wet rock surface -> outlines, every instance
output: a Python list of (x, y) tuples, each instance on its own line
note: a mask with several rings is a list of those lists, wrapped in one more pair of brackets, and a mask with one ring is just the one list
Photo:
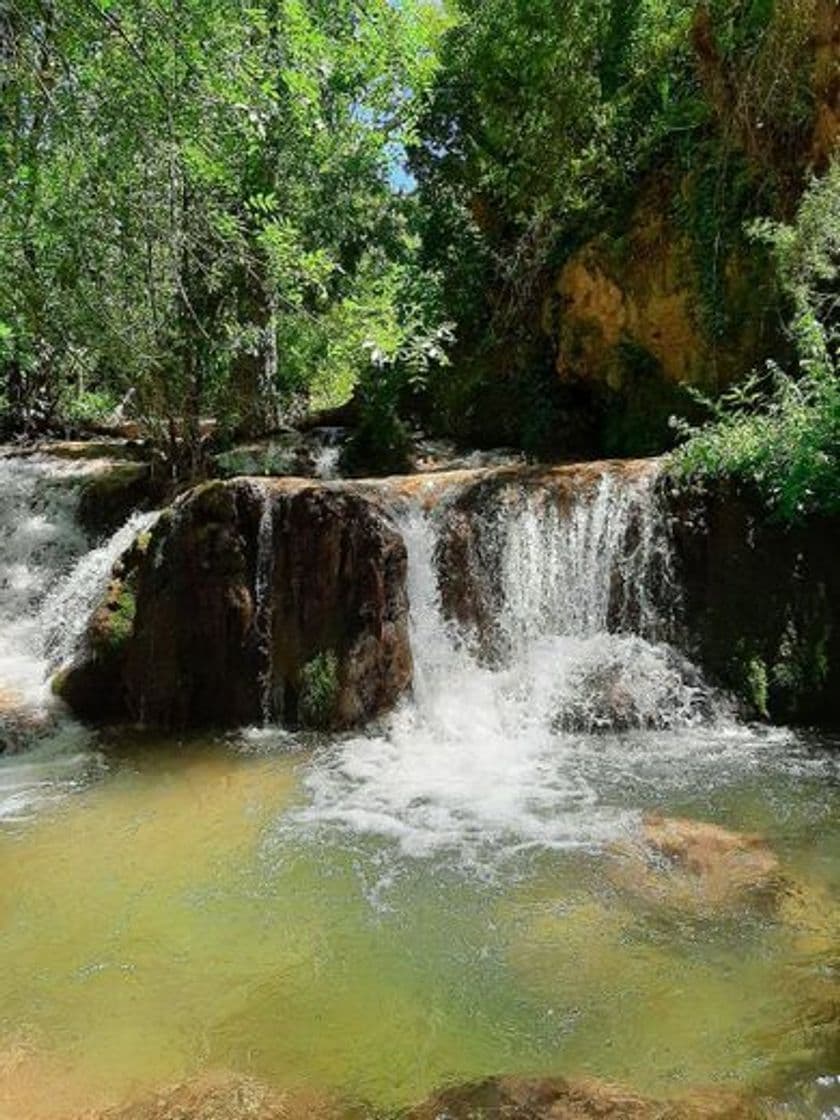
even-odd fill
[(411, 683), (412, 663), (408, 636), (407, 559), (403, 539), (377, 508), (351, 489), (280, 486), (270, 493), (273, 509), (269, 584), (271, 609), (269, 642), (271, 670), (269, 704), (272, 714), (285, 723), (336, 728), (355, 726), (390, 709)]
[(335, 728), (355, 726), (389, 709), (411, 683), (411, 656), (408, 642), (405, 545), (379, 509), (360, 494), (296, 481), (272, 483), (242, 480), (199, 486), (164, 514), (142, 550), (126, 557), (89, 625), (84, 655), (57, 680), (57, 691), (77, 712), (91, 719), (115, 718), (120, 707), (133, 719), (159, 727), (234, 726), (271, 720), (289, 724)]
[(84, 484), (79, 498), (78, 519), (93, 541), (112, 535), (135, 511), (152, 509), (164, 498), (165, 488), (153, 476), (152, 468), (149, 463), (116, 463), (94, 476)]
[(699, 1092), (682, 1100), (666, 1101), (648, 1099), (613, 1084), (585, 1079), (575, 1081), (558, 1078), (534, 1079), (499, 1077), (444, 1091), (409, 1113), (410, 1120), (763, 1120), (773, 1115), (758, 1104), (726, 1092)]
[(676, 485), (663, 478), (661, 485), (671, 524), (670, 530), (681, 603), (680, 647), (716, 682), (733, 691), (744, 704), (748, 715), (781, 723), (840, 725), (840, 574), (836, 559), (840, 551), (840, 518), (814, 518), (793, 527), (775, 522), (754, 493), (725, 482), (707, 488)]
[(53, 713), (31, 708), (25, 705), (21, 696), (10, 690), (0, 688), (0, 756), (16, 754), (30, 747), (54, 727), (54, 717)]

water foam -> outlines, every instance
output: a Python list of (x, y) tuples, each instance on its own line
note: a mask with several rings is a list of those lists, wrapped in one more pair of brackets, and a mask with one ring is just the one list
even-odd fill
[(296, 818), (308, 825), (388, 838), (410, 857), (445, 853), (474, 864), (524, 850), (601, 845), (638, 819), (613, 783), (626, 783), (628, 767), (639, 783), (659, 784), (672, 769), (679, 778), (688, 759), (714, 734), (717, 746), (704, 752), (720, 766), (721, 755), (742, 750), (743, 737), (695, 668), (658, 638), (668, 627), (672, 570), (665, 523), (656, 509), (652, 476), (630, 482), (605, 475), (594, 489), (585, 489), (566, 508), (549, 493), (524, 489), (504, 495), (479, 516), (490, 518), (501, 601), (497, 605), (504, 659), (480, 659), (467, 636), (443, 616), (436, 567), (438, 522), (416, 509), (403, 516), (400, 525), (408, 550), (412, 645), (415, 658), (414, 694), (382, 732), (336, 741), (317, 755), (304, 780), (312, 799)]

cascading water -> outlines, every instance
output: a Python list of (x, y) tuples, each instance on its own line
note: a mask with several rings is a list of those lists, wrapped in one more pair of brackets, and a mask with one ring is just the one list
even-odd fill
[(535, 638), (549, 633), (584, 639), (608, 631), (633, 632), (653, 640), (662, 634), (672, 609), (666, 595), (673, 592), (671, 553), (665, 521), (659, 514), (655, 501), (654, 472), (626, 480), (606, 471), (594, 488), (573, 499), (570, 508), (564, 508), (546, 488), (527, 491), (514, 490), (504, 508), (500, 534), (503, 599), (503, 626), (512, 639)]
[(135, 514), (106, 541), (80, 558), (69, 573), (54, 586), (44, 600), (38, 614), (41, 651), (52, 667), (58, 667), (70, 660), (75, 653), (85, 625), (102, 593), (115, 562), (132, 544), (138, 535), (150, 529), (159, 515), (145, 512)]
[(299, 814), (305, 822), (394, 838), (405, 853), (453, 852), (461, 860), (520, 850), (598, 844), (628, 825), (627, 801), (610, 793), (631, 784), (657, 782), (664, 766), (678, 782), (683, 766), (670, 764), (689, 755), (713, 724), (721, 734), (715, 746), (707, 742), (703, 763), (715, 767), (732, 744), (724, 707), (690, 664), (660, 638), (669, 630), (671, 563), (665, 524), (656, 507), (654, 472), (628, 479), (605, 473), (593, 488), (585, 486), (563, 503), (548, 490), (512, 485), (498, 493), (491, 509), (479, 512), (493, 545), (480, 550), (496, 567), (495, 573), (471, 572), (473, 580), (497, 587), (495, 638), (502, 657), (480, 658), (470, 635), (443, 615), (436, 566), (439, 534), (447, 516), (413, 510), (402, 515), (401, 528), (408, 548), (412, 638), (415, 661), (414, 694), (382, 733), (350, 738), (320, 754), (307, 777), (313, 803)]
[(95, 760), (90, 750), (90, 734), (61, 712), (49, 692), (50, 673), (71, 657), (113, 564), (138, 533), (151, 524), (154, 514), (136, 515), (109, 540), (92, 550), (76, 518), (81, 483), (103, 467), (102, 461), (69, 462), (43, 455), (0, 457), (0, 715), (7, 719), (6, 731), (0, 719), (0, 756), (8, 745), (27, 748), (24, 754), (4, 759), (0, 771), (0, 819), (18, 817), (80, 779)]
[(93, 468), (88, 464), (66, 463), (41, 456), (0, 458), (0, 683), (23, 706), (40, 706), (46, 701), (47, 693), (42, 652), (42, 622), (40, 608), (49, 590), (87, 548), (87, 541), (75, 518), (79, 483)]

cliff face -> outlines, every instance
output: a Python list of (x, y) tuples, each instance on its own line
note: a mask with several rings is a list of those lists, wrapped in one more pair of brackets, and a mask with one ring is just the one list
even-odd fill
[(771, 324), (772, 292), (755, 256), (751, 258), (741, 247), (724, 254), (715, 266), (717, 272), (715, 302), (724, 310), (725, 322), (712, 327), (709, 320), (715, 313), (701, 289), (695, 245), (673, 218), (675, 206), (667, 185), (652, 185), (634, 212), (625, 235), (618, 241), (603, 237), (589, 243), (571, 257), (559, 275), (549, 313), (557, 348), (556, 369), (561, 382), (587, 386), (607, 415), (603, 442), (607, 453), (640, 454), (656, 452), (669, 443), (668, 417), (690, 408), (687, 386), (714, 393), (748, 370), (769, 351), (772, 340)]
[(780, 723), (840, 725), (840, 575), (836, 562), (840, 541), (840, 521), (836, 518), (817, 519), (792, 527), (769, 521), (756, 497), (729, 484), (708, 489), (674, 490), (667, 493), (682, 601), (683, 629), (680, 641), (710, 676), (740, 696), (754, 715)]
[(817, 108), (811, 152), (813, 164), (818, 168), (822, 168), (840, 143), (840, 7), (835, 0), (820, 0), (817, 6), (814, 41), (815, 50), (814, 93)]
[(589, 240), (566, 260), (544, 303), (544, 324), (555, 346), (557, 376), (563, 385), (586, 388), (603, 419), (601, 450), (609, 454), (648, 454), (669, 445), (668, 417), (673, 413), (691, 415), (690, 386), (714, 395), (770, 357), (785, 354), (771, 269), (762, 248), (748, 237), (744, 228), (758, 214), (788, 219), (810, 173), (823, 171), (840, 140), (840, 6), (833, 0), (802, 0), (778, 8), (749, 65), (735, 66), (718, 43), (706, 6), (697, 5), (692, 36), (696, 75), (708, 109), (705, 133), (694, 141), (688, 168), (672, 157), (643, 181), (626, 218), (611, 220), (611, 229)]

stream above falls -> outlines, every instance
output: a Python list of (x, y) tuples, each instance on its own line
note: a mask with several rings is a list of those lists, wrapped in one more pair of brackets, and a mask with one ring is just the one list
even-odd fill
[(840, 1108), (836, 1017), (840, 929), (840, 757), (828, 737), (751, 725), (669, 641), (678, 592), (651, 483), (656, 469), (604, 473), (561, 508), (515, 486), (483, 513), (475, 554), (488, 557), (484, 629), (444, 609), (440, 575), (445, 505), (426, 501), (422, 487), (400, 487), (391, 515), (406, 545), (414, 688), (393, 713), (360, 733), (302, 733), (266, 725), (215, 736), (162, 735), (121, 728), (91, 731), (69, 717), (49, 696), (47, 677), (73, 650), (112, 564), (151, 517), (143, 514), (103, 541), (86, 541), (74, 520), (76, 486), (90, 468), (39, 459), (0, 461), (0, 687), (32, 721), (32, 741), (0, 765), (0, 1119), (69, 1120), (184, 1080), (222, 1071), (255, 1078), (289, 1093), (361, 1103), (369, 1116), (398, 1115), (439, 1088), (493, 1075), (596, 1077), (663, 1099), (710, 1088), (765, 1097), (798, 1118), (828, 1118)]

